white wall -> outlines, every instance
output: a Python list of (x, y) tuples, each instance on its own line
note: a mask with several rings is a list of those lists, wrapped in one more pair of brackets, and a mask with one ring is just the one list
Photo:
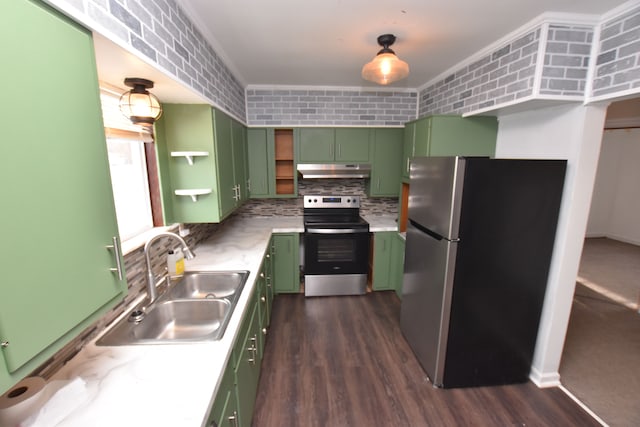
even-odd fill
[(638, 164), (640, 160), (640, 129), (617, 129), (605, 131), (603, 138), (587, 230), (587, 237), (607, 237), (626, 242), (640, 245), (640, 168)]
[(567, 170), (547, 288), (531, 374), (532, 381), (540, 386), (552, 386), (560, 384), (558, 371), (572, 303), (573, 295), (584, 238), (606, 112), (606, 106), (587, 106), (572, 104), (500, 116), (496, 152), (496, 158), (524, 158), (567, 159)]

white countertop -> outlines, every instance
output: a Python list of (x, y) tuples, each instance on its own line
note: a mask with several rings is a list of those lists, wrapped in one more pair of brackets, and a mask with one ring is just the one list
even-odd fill
[[(115, 426), (196, 427), (204, 425), (212, 405), (250, 297), (254, 290), (258, 270), (266, 252), (271, 234), (279, 232), (303, 232), (302, 217), (235, 218), (226, 222), (208, 239), (195, 247), (196, 259), (185, 261), (186, 270), (249, 270), (250, 274), (222, 339), (217, 341), (191, 344), (141, 345), (102, 347), (95, 345), (95, 340), (88, 344), (48, 382), (59, 387), (69, 381), (80, 378), (86, 383), (86, 399), (82, 401), (64, 402), (73, 404), (74, 410), (56, 426), (62, 427), (108, 427)], [(363, 216), (369, 223), (371, 232), (397, 231), (396, 216)]]
[(52, 378), (49, 383), (80, 378), (86, 382), (87, 398), (81, 403), (73, 402), (76, 407), (58, 426), (62, 427), (141, 426), (194, 427), (203, 425), (212, 404), (250, 297), (254, 290), (257, 274), (272, 232), (303, 232), (302, 217), (279, 217), (265, 219), (255, 218), (247, 219), (235, 218), (228, 221), (206, 241), (195, 247), (196, 258), (185, 262), (186, 270), (249, 270), (250, 274), (222, 339), (214, 342), (184, 344), (101, 347), (92, 342), (87, 345)]
[(373, 232), (394, 231), (398, 231), (397, 216), (395, 215), (363, 215), (363, 218), (369, 223), (370, 231)]

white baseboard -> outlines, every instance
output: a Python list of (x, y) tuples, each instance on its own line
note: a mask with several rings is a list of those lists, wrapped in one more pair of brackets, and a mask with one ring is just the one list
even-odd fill
[(640, 246), (640, 240), (633, 238), (628, 237), (630, 236), (621, 236), (613, 234), (593, 232), (587, 232), (585, 235), (586, 238), (606, 238), (638, 246)]
[(529, 378), (534, 384), (540, 388), (556, 387), (561, 385), (560, 380), (560, 376), (558, 372), (543, 373), (532, 367)]

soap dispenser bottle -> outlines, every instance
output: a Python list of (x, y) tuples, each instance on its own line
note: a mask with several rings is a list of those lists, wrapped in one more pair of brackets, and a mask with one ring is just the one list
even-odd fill
[(176, 276), (177, 274), (177, 258), (175, 253), (174, 250), (169, 250), (167, 254), (167, 271), (169, 276)]
[(175, 259), (175, 274), (178, 275), (183, 275), (185, 267), (184, 259), (184, 255), (181, 249), (179, 247), (177, 250), (176, 248)]

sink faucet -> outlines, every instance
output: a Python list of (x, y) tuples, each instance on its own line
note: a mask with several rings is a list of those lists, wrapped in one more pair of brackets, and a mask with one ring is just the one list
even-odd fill
[(191, 250), (186, 243), (183, 238), (176, 234), (171, 232), (160, 232), (147, 241), (144, 247), (144, 253), (147, 271), (147, 288), (149, 304), (153, 303), (158, 298), (157, 289), (154, 274), (153, 275), (149, 253), (149, 249), (154, 242), (164, 237), (172, 238), (179, 241), (186, 259), (190, 260), (194, 258), (195, 254)]

